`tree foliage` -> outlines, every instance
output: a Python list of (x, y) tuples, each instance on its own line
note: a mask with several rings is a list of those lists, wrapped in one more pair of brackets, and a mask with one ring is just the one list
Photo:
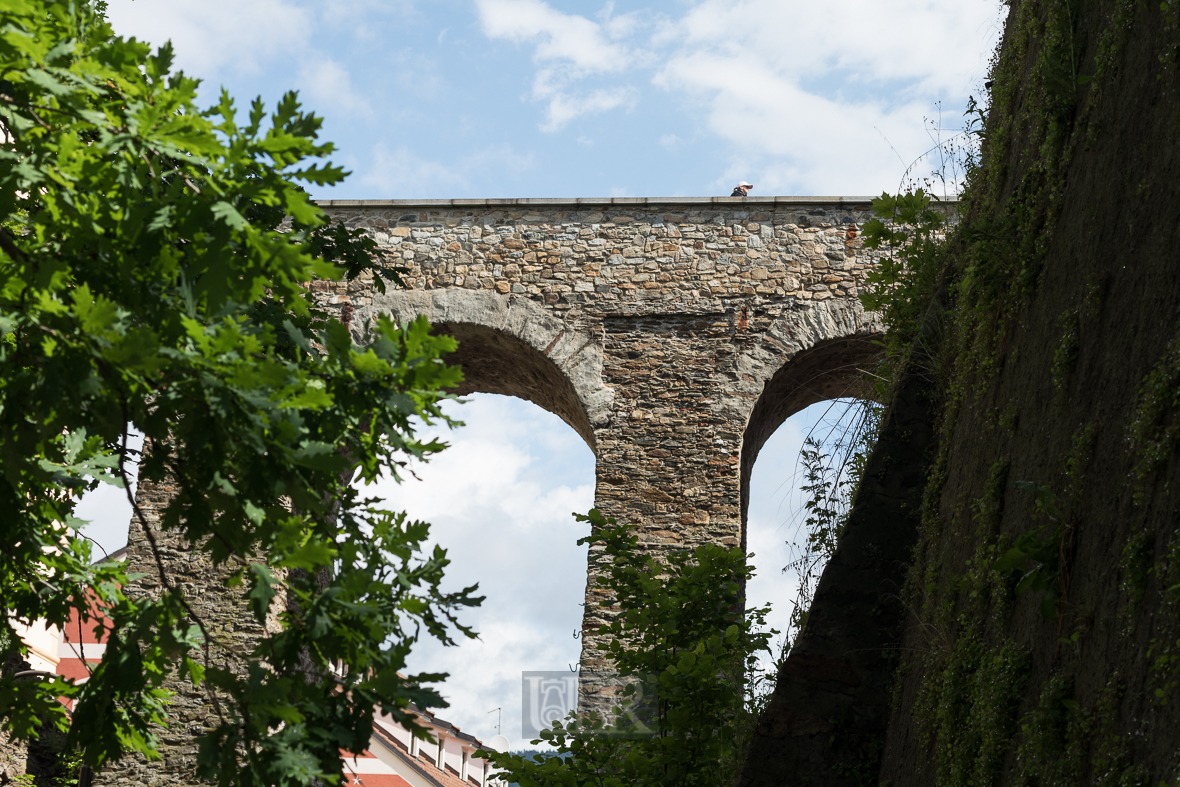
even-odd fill
[[(348, 326), (316, 304), (306, 285), (312, 280), (397, 279), (360, 232), (330, 225), (299, 184), (332, 185), (346, 174), (324, 160), (333, 147), (317, 139), (321, 122), (288, 93), (270, 113), (258, 99), (242, 114), (224, 91), (214, 107), (196, 107), (197, 80), (171, 70), (172, 52), (114, 35), (98, 1), (4, 0), (0, 22), (0, 603), (10, 614), (0, 625), (10, 642), (14, 623), (41, 619), (60, 627), (74, 608), (93, 624), (84, 599), (95, 598), (107, 616), (106, 655), (84, 684), (9, 671), (0, 678), (0, 722), (18, 738), (33, 736), (38, 725), (68, 726), (59, 695), (76, 702), (68, 740), (95, 767), (133, 751), (157, 757), (159, 726), (167, 723), (167, 680), (177, 676), (203, 688), (219, 713), (218, 727), (199, 741), (199, 774), (222, 784), (306, 784), (340, 777), (340, 750), (361, 751), (368, 743), (374, 706), (412, 725), (406, 707), (445, 705), (421, 676), (401, 676), (411, 644), (424, 633), (447, 642), (458, 611), (477, 602), (472, 587), (452, 594), (439, 589), (446, 553), (420, 554), (428, 529), (352, 488), (411, 457), (426, 458), (443, 446), (416, 438), (411, 419), (444, 420), (438, 404), (459, 373), (440, 362), (454, 340), (432, 336), (424, 319), (403, 326), (383, 319), (356, 339)], [(247, 652), (209, 656), (220, 643), (161, 560), (156, 537), (148, 530), (162, 590), (155, 598), (125, 591), (133, 580), (119, 563), (95, 562), (73, 510), (79, 494), (103, 482), (128, 489), (137, 459), (140, 482), (169, 484), (176, 492), (163, 512), (162, 526), (182, 534), (238, 586), (259, 626), (277, 609), (282, 623)], [(128, 447), (132, 427), (146, 436), (142, 458)]]
[(915, 335), (940, 273), (939, 245), (945, 231), (946, 217), (933, 207), (931, 195), (920, 188), (893, 196), (886, 192), (871, 201), (874, 218), (864, 225), (865, 246), (872, 250), (886, 249), (877, 266), (866, 274), (866, 286), (860, 295), (860, 301), (867, 310), (881, 312), (887, 330), (886, 345), (890, 354), (904, 354)]
[(658, 785), (721, 787), (737, 776), (758, 710), (749, 706), (759, 652), (769, 652), (769, 640), (776, 632), (764, 629), (768, 606), (743, 611), (745, 582), (754, 575), (741, 549), (709, 544), (673, 551), (661, 560), (645, 552), (633, 531), (594, 509), (577, 519), (592, 523), (592, 535), (579, 541), (600, 550), (598, 561), (603, 570), (596, 583), (610, 595), (611, 621), (600, 629), (600, 648), (612, 661), (625, 684), (624, 701), (609, 718), (590, 713), (543, 730), (540, 738), (556, 747), (561, 757), (487, 753), (493, 764), (507, 771), (500, 777), (523, 787)]

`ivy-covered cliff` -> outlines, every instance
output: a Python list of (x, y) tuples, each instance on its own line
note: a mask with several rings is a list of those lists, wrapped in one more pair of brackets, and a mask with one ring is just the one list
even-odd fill
[(1013, 0), (992, 70), (981, 160), (971, 173), (961, 220), (935, 255), (911, 255), (913, 269), (886, 300), (897, 318), (891, 326), (895, 397), (837, 552), (818, 590), (807, 628), (786, 661), (743, 774), (744, 785), (1180, 785), (1180, 374), (1180, 0)]

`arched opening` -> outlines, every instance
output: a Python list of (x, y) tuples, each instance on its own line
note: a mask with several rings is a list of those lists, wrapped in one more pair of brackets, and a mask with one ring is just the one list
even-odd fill
[[(747, 585), (747, 603), (753, 606), (771, 603), (770, 625), (782, 633), (778, 646), (788, 645), (814, 590), (814, 583), (826, 562), (824, 527), (830, 527), (838, 511), (847, 506), (853, 469), (849, 462), (857, 452), (863, 452), (875, 405), (869, 376), (881, 356), (874, 336), (863, 335), (827, 340), (797, 354), (772, 376), (752, 411), (744, 437), (741, 456), (742, 547), (755, 555), (756, 577)], [(820, 499), (817, 487), (827, 488), (826, 497)], [(819, 508), (805, 507), (810, 498)]]
[(594, 432), (578, 383), (586, 384), (586, 347), (569, 343), (570, 334), (560, 329), (539, 339), (526, 331), (460, 320), (434, 322), (434, 331), (456, 337), (460, 347), (445, 362), (462, 367), (465, 381), (454, 391), (468, 401), (445, 403), (444, 412), (465, 425), (452, 431), (439, 424), (421, 429), (450, 445), (428, 463), (411, 465), (414, 477), (399, 485), (386, 478), (369, 490), (393, 508), (432, 524), (431, 541), (447, 550), (450, 560), (443, 589), (453, 590), (479, 583), (484, 605), (461, 616), (481, 634), (477, 641), (455, 637), (459, 646), (446, 648), (423, 636), (407, 664), (411, 672), (446, 672), (451, 676), (438, 688), (451, 705), (438, 715), (485, 741), (495, 735), (498, 716), (513, 748), (531, 748), (527, 738), (521, 739), (522, 671), (548, 671), (572, 675), (580, 659), (582, 614), (586, 585), (587, 547), (575, 544), (589, 530), (570, 515), (593, 507), (595, 479)]
[(586, 412), (571, 381), (549, 357), (515, 336), (472, 323), (441, 323), (434, 326), (435, 333), (450, 335), (458, 340), (459, 348), (445, 359), (447, 363), (460, 366), (464, 373), (464, 382), (455, 392), (462, 395), (479, 392), (511, 396), (526, 400), (559, 417), (573, 428), (594, 451), (595, 445), (593, 430)]
[(383, 314), (402, 321), (424, 315), (437, 330), (458, 337), (461, 347), (448, 360), (463, 367), (467, 381), (457, 390), (462, 393), (483, 392), (514, 396), (531, 401), (564, 419), (594, 450), (593, 426), (608, 422), (614, 393), (604, 384), (602, 348), (594, 338), (561, 320), (528, 298), (479, 290), (444, 289), (424, 291), (392, 291), (376, 295), (355, 312), (351, 325), (357, 333)]
[(882, 354), (877, 334), (847, 336), (823, 341), (797, 354), (776, 371), (766, 384), (750, 415), (743, 438), (740, 461), (741, 484), (742, 544), (745, 549), (750, 476), (755, 462), (768, 438), (792, 415), (817, 402), (851, 396), (857, 398), (869, 395), (872, 390), (862, 382)]
[(570, 672), (578, 663), (582, 643), (573, 634), (580, 631), (586, 583), (587, 547), (575, 544), (589, 530), (575, 521), (570, 512), (587, 510), (593, 505), (595, 458), (579, 435), (555, 415), (519, 398), (476, 392), (463, 403), (446, 403), (445, 411), (466, 425), (452, 431), (436, 426), (430, 432), (451, 445), (428, 463), (413, 466), (415, 476), (398, 485), (385, 481), (372, 490), (393, 508), (432, 524), (430, 540), (446, 549), (450, 560), (443, 588), (451, 591), (479, 582), (483, 605), (460, 616), (480, 634), (479, 641), (456, 637), (459, 646), (447, 648), (424, 636), (410, 655), (410, 672), (446, 672), (451, 675), (438, 688), (451, 705), (437, 714), (486, 742), (496, 735), (497, 708), (502, 708), (503, 730), (514, 749), (533, 747), (521, 735), (522, 671)]
[[(812, 595), (833, 543), (826, 537), (846, 510), (856, 473), (851, 461), (854, 453), (866, 447), (861, 441), (869, 406), (880, 407), (864, 399), (846, 398), (818, 401), (789, 417), (767, 441), (751, 474), (747, 531), (747, 550), (754, 555), (756, 575), (745, 588), (749, 606), (772, 605), (769, 625), (780, 632), (778, 646), (790, 641)], [(809, 500), (822, 510), (808, 510)], [(818, 469), (820, 477), (808, 477)]]

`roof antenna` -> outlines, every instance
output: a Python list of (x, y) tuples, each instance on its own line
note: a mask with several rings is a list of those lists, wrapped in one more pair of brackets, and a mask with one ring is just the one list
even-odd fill
[(499, 707), (488, 712), (489, 714), (493, 712), (498, 712), (497, 725), (496, 724), (497, 731), (497, 735), (502, 734), (501, 728), (502, 716), (502, 709), (503, 708)]

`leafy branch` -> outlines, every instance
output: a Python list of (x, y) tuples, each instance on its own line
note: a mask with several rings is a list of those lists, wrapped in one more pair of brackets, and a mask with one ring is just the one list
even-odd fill
[[(425, 319), (351, 326), (346, 313), (316, 297), (308, 283), (372, 278), (376, 286), (401, 283), (360, 230), (329, 224), (303, 186), (337, 184), (347, 173), (324, 161), (334, 148), (318, 138), (322, 123), (289, 92), (270, 110), (257, 99), (241, 114), (226, 92), (210, 108), (196, 106), (197, 80), (172, 71), (172, 51), (116, 36), (97, 3), (13, 0), (5, 5), (0, 33), (0, 123), (7, 131), (0, 149), (0, 512), (0, 594), (9, 613), (0, 624), (6, 657), (23, 655), (15, 626), (40, 621), (59, 628), (74, 615), (97, 629), (104, 616), (105, 655), (85, 683), (0, 678), (0, 723), (14, 740), (29, 740), (41, 729), (68, 730), (67, 746), (96, 769), (131, 752), (159, 758), (172, 688), (184, 680), (203, 689), (217, 713), (217, 723), (198, 743), (197, 776), (223, 785), (304, 784), (339, 780), (342, 750), (361, 752), (368, 743), (375, 707), (416, 728), (410, 708), (446, 705), (428, 684), (442, 675), (405, 675), (406, 656), (421, 637), (474, 636), (461, 614), (481, 601), (474, 587), (444, 592), (445, 550), (424, 551), (430, 528), (359, 494), (352, 480), (370, 481), (410, 457), (427, 459), (444, 447), (415, 433), (418, 420), (450, 423), (439, 407), (461, 375), (441, 362), (455, 341), (432, 335)], [(94, 562), (74, 509), (78, 496), (101, 482), (125, 489), (163, 591), (155, 595), (133, 590), (139, 577), (113, 561)], [(189, 544), (206, 577), (240, 599), (251, 642), (224, 641), (167, 561), (164, 532)], [(150, 512), (131, 496), (130, 430), (144, 434), (138, 487), (171, 492)], [(73, 702), (72, 723), (57, 697)]]

